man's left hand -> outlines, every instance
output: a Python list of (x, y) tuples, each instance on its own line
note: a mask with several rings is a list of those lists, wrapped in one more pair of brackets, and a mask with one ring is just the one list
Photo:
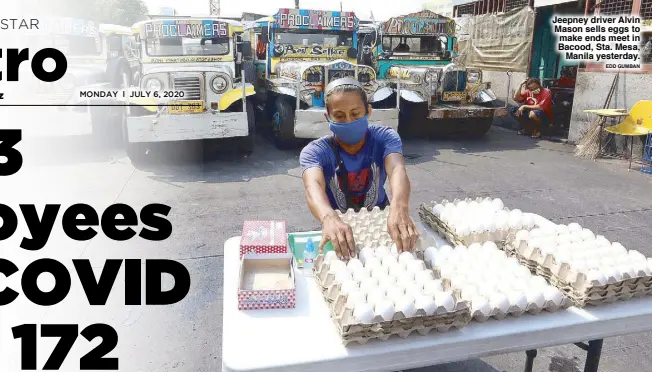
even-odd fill
[(516, 112), (516, 115), (519, 116), (521, 116), (522, 115), (524, 110), (525, 110), (525, 106), (521, 106), (521, 108), (520, 106)]
[(418, 231), (413, 221), (409, 215), (407, 207), (400, 207), (390, 206), (390, 210), (387, 221), (388, 227), (388, 232), (397, 247), (398, 253), (412, 251), (418, 239)]

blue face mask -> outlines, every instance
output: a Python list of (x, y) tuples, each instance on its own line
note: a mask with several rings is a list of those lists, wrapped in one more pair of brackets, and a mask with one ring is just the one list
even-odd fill
[(363, 117), (350, 123), (336, 123), (329, 119), (329, 128), (339, 140), (346, 144), (351, 145), (357, 144), (363, 139), (366, 134), (368, 127), (368, 116)]

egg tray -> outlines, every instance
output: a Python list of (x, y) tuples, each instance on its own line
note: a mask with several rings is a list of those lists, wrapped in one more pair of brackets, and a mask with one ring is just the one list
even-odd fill
[[(471, 234), (467, 237), (463, 238), (458, 235), (443, 221), (432, 212), (434, 206), (439, 203), (433, 201), (429, 203), (422, 203), (419, 208), (418, 213), (422, 221), (447, 239), (452, 245), (463, 245), (467, 246), (474, 243), (482, 243), (488, 241), (493, 241), (500, 246), (504, 244), (504, 241), (509, 231), (503, 231), (499, 233), (499, 238), (491, 237), (487, 231), (481, 234)], [(441, 204), (449, 203), (446, 199)], [(509, 208), (504, 208), (505, 211), (509, 212)]]
[(416, 311), (417, 316), (405, 317), (402, 312), (396, 312), (391, 321), (385, 321), (379, 317), (373, 318), (373, 323), (367, 324), (356, 324), (353, 315), (353, 309), (346, 307), (347, 298), (345, 294), (340, 293), (340, 285), (334, 281), (334, 275), (328, 272), (329, 264), (324, 261), (324, 255), (320, 255), (316, 258), (313, 268), (313, 273), (327, 303), (333, 320), (344, 345), (352, 343), (364, 344), (371, 339), (388, 340), (393, 334), (405, 339), (414, 332), (426, 336), (430, 331), (446, 332), (454, 328), (462, 328), (472, 320), (469, 308), (469, 302), (461, 299), (454, 293), (456, 304), (454, 310), (448, 311), (442, 307), (437, 308), (433, 315), (427, 316), (422, 308)]
[(524, 250), (519, 250), (515, 247), (514, 234), (510, 234), (506, 241), (504, 248), (510, 255), (515, 257), (532, 272), (545, 278), (553, 285), (562, 291), (574, 302), (575, 306), (582, 307), (589, 305), (595, 306), (620, 300), (628, 300), (634, 297), (639, 297), (652, 294), (652, 275), (646, 275), (640, 271), (637, 276), (617, 280), (613, 277), (607, 278), (607, 285), (586, 282), (586, 274), (574, 272), (568, 263), (557, 264), (552, 254), (543, 255), (540, 249), (534, 249), (527, 258), (524, 254)]
[(346, 213), (342, 213), (338, 210), (337, 212), (340, 218), (352, 228), (354, 241), (355, 240), (357, 251), (366, 246), (388, 246), (392, 244), (392, 240), (387, 230), (387, 216), (390, 206), (381, 211), (379, 207), (374, 207), (372, 211), (361, 209), (358, 213), (352, 209), (348, 209)]

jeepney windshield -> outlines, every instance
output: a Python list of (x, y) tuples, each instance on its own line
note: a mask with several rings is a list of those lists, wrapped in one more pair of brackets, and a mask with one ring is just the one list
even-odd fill
[(353, 45), (353, 32), (349, 32), (334, 30), (313, 30), (309, 31), (303, 30), (284, 30), (275, 33), (275, 37), (274, 44), (281, 44), (308, 45), (306, 46), (316, 45), (330, 47), (349, 47)]
[(443, 35), (439, 36), (395, 36), (383, 36), (383, 50), (398, 53), (438, 54), (444, 53), (447, 49), (448, 37)]
[(100, 56), (103, 51), (102, 39), (100, 35), (95, 37), (89, 36), (73, 35), (51, 34), (25, 34), (20, 35), (21, 40), (25, 40), (25, 45), (35, 49), (50, 48), (54, 47), (69, 57), (86, 56)]
[(206, 56), (225, 55), (229, 53), (230, 49), (230, 38), (154, 38), (145, 40), (147, 55), (152, 56)]

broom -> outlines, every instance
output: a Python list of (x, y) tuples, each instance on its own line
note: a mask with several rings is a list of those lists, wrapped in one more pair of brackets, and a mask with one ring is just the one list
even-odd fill
[[(576, 156), (593, 159), (597, 158), (600, 152), (601, 130), (601, 124), (602, 118), (598, 115), (594, 121), (593, 121), (589, 130), (584, 134), (576, 148), (575, 153)], [(615, 76), (609, 92), (604, 104), (602, 108), (605, 109), (609, 106), (614, 92), (617, 86), (619, 78), (619, 71)]]

